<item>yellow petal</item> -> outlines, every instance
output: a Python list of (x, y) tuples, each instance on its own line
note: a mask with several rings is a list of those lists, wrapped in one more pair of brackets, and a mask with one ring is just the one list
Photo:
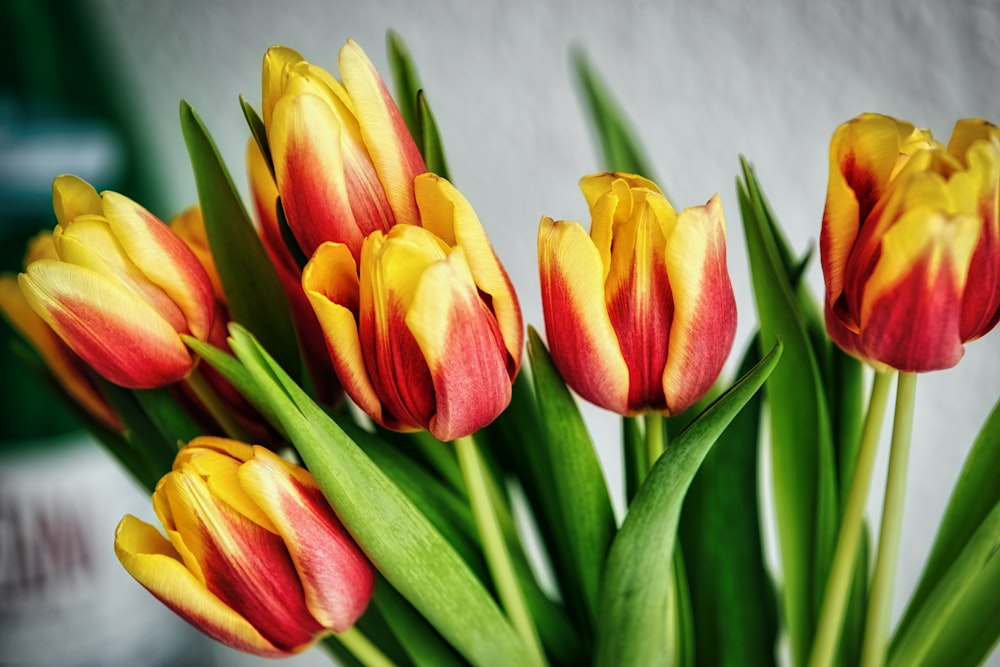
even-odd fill
[(100, 197), (92, 185), (77, 177), (70, 175), (60, 175), (53, 181), (53, 208), (59, 224), (66, 225), (78, 216), (89, 214), (98, 215), (102, 214), (102, 207)]
[(115, 553), (125, 569), (142, 585), (176, 613), (193, 625), (215, 639), (233, 648), (258, 655), (274, 657), (287, 655), (261, 636), (255, 628), (201, 584), (183, 565), (171, 545), (153, 527), (131, 515), (126, 515), (115, 531)]
[(282, 46), (273, 46), (267, 50), (263, 59), (262, 78), (262, 121), (270, 137), (271, 122), (273, 110), (278, 100), (283, 94), (288, 70), (298, 63), (303, 61), (302, 56), (293, 49)]

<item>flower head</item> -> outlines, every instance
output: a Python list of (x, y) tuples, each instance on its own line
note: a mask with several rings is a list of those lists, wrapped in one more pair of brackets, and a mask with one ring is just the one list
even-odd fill
[(302, 274), (303, 285), (322, 326), (337, 373), (348, 394), (379, 424), (398, 430), (426, 428), (438, 439), (449, 440), (466, 435), (491, 422), (510, 403), (511, 383), (519, 367), (523, 337), (521, 317), (516, 295), (471, 206), (450, 183), (430, 173), (418, 177), (414, 184), (421, 225), (395, 225), (386, 234), (376, 230), (365, 239), (358, 264), (345, 244), (327, 243), (319, 247)]
[(569, 386), (587, 400), (623, 415), (651, 411), (679, 413), (703, 395), (719, 375), (735, 336), (736, 319), (735, 300), (727, 268), (724, 220), (718, 196), (703, 205), (676, 212), (655, 184), (638, 176), (617, 173), (587, 176), (580, 183), (591, 210), (592, 226), (589, 236), (580, 224), (543, 218), (539, 229), (538, 248), (543, 307), (548, 341), (554, 362)]
[(263, 72), (263, 117), (282, 206), (292, 233), (308, 257), (325, 241), (344, 243), (357, 260), (364, 238), (373, 231), (387, 232), (393, 224), (415, 224), (418, 216), (412, 179), (427, 168), (396, 106), (375, 67), (356, 43), (350, 40), (339, 52), (339, 65), (342, 81), (303, 59), (299, 53), (285, 47), (273, 47), (265, 54)]
[(963, 344), (989, 332), (1000, 318), (1000, 220), (997, 201), (1000, 194), (1000, 130), (983, 120), (960, 120), (947, 147), (935, 141), (929, 132), (884, 115), (864, 114), (838, 127), (830, 148), (830, 174), (820, 245), (826, 288), (827, 329), (835, 342), (847, 351), (880, 368), (889, 367), (912, 373), (953, 367), (963, 355)]
[(54, 207), (58, 223), (51, 237), (56, 256), (29, 262), (18, 280), (28, 304), (78, 356), (108, 380), (129, 388), (154, 388), (183, 379), (195, 365), (179, 334), (205, 339), (212, 328), (215, 304), (211, 282), (195, 255), (167, 226), (134, 201), (112, 191), (99, 195), (89, 184), (73, 176), (58, 176), (53, 185)]
[(310, 474), (264, 448), (221, 438), (199, 437), (178, 453), (172, 471), (162, 478), (153, 495), (153, 506), (166, 532), (166, 538), (152, 526), (129, 514), (120, 522), (115, 535), (115, 553), (132, 576), (170, 608), (211, 637), (231, 647), (259, 655), (277, 656), (300, 652), (328, 631), (341, 632), (351, 627), (366, 609), (374, 584), (374, 570), (327, 503)]

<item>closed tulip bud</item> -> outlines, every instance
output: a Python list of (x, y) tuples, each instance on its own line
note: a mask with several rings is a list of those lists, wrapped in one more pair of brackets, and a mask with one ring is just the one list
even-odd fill
[(543, 308), (547, 337), (553, 360), (568, 385), (586, 400), (625, 416), (650, 411), (679, 414), (706, 393), (721, 371), (735, 337), (736, 319), (735, 300), (726, 263), (726, 236), (721, 203), (716, 195), (705, 205), (686, 209), (678, 214), (655, 184), (638, 176), (614, 173), (584, 177), (580, 184), (591, 210), (592, 226), (589, 236), (580, 224), (543, 218), (539, 230), (538, 249)]
[(278, 656), (300, 652), (329, 631), (344, 632), (364, 613), (374, 587), (374, 573), (371, 565), (339, 521), (309, 473), (264, 448), (221, 438), (199, 437), (180, 450), (171, 472), (162, 478), (153, 495), (153, 507), (166, 532), (166, 538), (152, 526), (129, 514), (120, 522), (115, 535), (115, 552), (127, 571), (162, 602), (203, 632), (228, 646), (257, 655)]
[(74, 176), (58, 176), (53, 186), (54, 206), (58, 223), (52, 237), (56, 257), (31, 261), (19, 278), (20, 289), (32, 308), (77, 355), (105, 378), (124, 387), (137, 389), (163, 386), (183, 379), (193, 368), (193, 358), (179, 336), (183, 333), (204, 340), (211, 330), (214, 313), (214, 297), (210, 280), (192, 252), (168, 227), (142, 207), (120, 194), (109, 192), (99, 195), (90, 185)]
[(826, 285), (827, 330), (840, 347), (880, 369), (891, 368), (907, 372), (923, 372), (954, 367), (964, 353), (964, 343), (988, 333), (1000, 318), (1000, 218), (997, 211), (1000, 192), (1000, 129), (982, 120), (959, 120), (947, 148), (934, 140), (929, 132), (886, 116), (866, 113), (838, 127), (830, 147), (830, 175), (820, 243), (821, 257)]
[[(120, 432), (124, 429), (120, 420), (98, 389), (87, 366), (53, 331), (46, 322), (33, 311), (18, 285), (16, 278), (12, 275), (2, 275), (0, 279), (0, 312), (10, 324), (40, 355), (54, 378), (70, 398), (93, 418), (112, 431)], [(45, 233), (36, 237), (30, 242), (25, 259), (26, 264), (40, 259), (56, 257), (51, 233)]]
[(447, 441), (470, 434), (494, 420), (511, 400), (511, 383), (519, 368), (523, 338), (522, 322), (516, 295), (471, 206), (450, 183), (430, 173), (415, 178), (415, 192), (422, 226), (396, 225), (385, 234), (377, 231), (366, 237), (358, 265), (346, 244), (326, 243), (318, 248), (303, 273), (303, 285), (322, 326), (338, 377), (350, 397), (379, 424), (398, 430), (428, 429), (438, 439)]
[(307, 257), (322, 243), (328, 241), (344, 243), (358, 259), (364, 238), (374, 230), (385, 232), (394, 224), (415, 224), (418, 215), (412, 184), (414, 177), (427, 169), (397, 107), (374, 66), (356, 42), (350, 41), (340, 51), (338, 62), (342, 81), (303, 59), (299, 53), (285, 47), (272, 47), (265, 56), (263, 70), (263, 117), (277, 184), (289, 227)]

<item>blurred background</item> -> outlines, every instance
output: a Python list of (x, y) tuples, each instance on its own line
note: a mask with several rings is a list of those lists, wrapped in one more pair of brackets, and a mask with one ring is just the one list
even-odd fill
[[(836, 125), (864, 111), (880, 111), (929, 128), (944, 142), (958, 117), (1000, 118), (1000, 6), (992, 0), (831, 1), (763, 0), (753, 3), (622, 0), (616, 2), (511, 0), (438, 2), (317, 0), (39, 1), (8, 0), (0, 5), (0, 23), (10, 62), (0, 72), (0, 254), (3, 271), (17, 270), (27, 237), (54, 224), (49, 198), (52, 176), (67, 171), (133, 197), (166, 220), (197, 200), (177, 117), (178, 101), (187, 99), (205, 121), (242, 192), (247, 192), (243, 160), (248, 133), (237, 99), (241, 94), (259, 109), (261, 57), (269, 45), (286, 44), (336, 74), (337, 51), (348, 37), (358, 41), (378, 67), (386, 73), (385, 34), (390, 27), (400, 33), (412, 52), (440, 128), (454, 181), (475, 207), (519, 291), (526, 322), (541, 326), (535, 239), (540, 215), (587, 222), (587, 210), (576, 181), (601, 167), (570, 68), (570, 49), (581, 48), (624, 108), (663, 186), (677, 208), (701, 204), (718, 191), (728, 214), (729, 262), (741, 314), (736, 350), (743, 348), (756, 320), (734, 186), (740, 154), (750, 159), (793, 248), (801, 254), (817, 242), (825, 193), (829, 139)], [(120, 570), (111, 551), (111, 530), (125, 511), (149, 516), (148, 502), (104, 454), (81, 436), (4, 349), (0, 406), (0, 664), (203, 664), (208, 645), (165, 612)], [(921, 378), (895, 606), (898, 616), (912, 589), (971, 441), (1000, 393), (1000, 332), (969, 345), (960, 366)], [(616, 417), (587, 408), (586, 414), (621, 509)], [(214, 665), (255, 664), (229, 650), (210, 649)], [(878, 513), (885, 456), (877, 466), (870, 511)], [(75, 527), (77, 539), (48, 539), (58, 520)], [(311, 651), (289, 664), (325, 664), (325, 656)], [(815, 263), (808, 277), (816, 295), (822, 294), (822, 277)]]

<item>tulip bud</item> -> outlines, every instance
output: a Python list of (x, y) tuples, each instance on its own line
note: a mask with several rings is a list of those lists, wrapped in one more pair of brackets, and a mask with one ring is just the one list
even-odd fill
[(273, 47), (265, 54), (263, 72), (263, 119), (282, 205), (291, 231), (307, 257), (325, 240), (346, 244), (357, 261), (364, 238), (375, 230), (386, 232), (393, 224), (416, 224), (417, 208), (412, 184), (415, 176), (426, 171), (425, 164), (396, 106), (375, 67), (356, 43), (350, 40), (340, 51), (338, 62), (343, 82), (337, 80), (324, 70), (305, 61), (298, 53), (285, 47)]
[(345, 391), (379, 424), (397, 430), (427, 429), (438, 439), (447, 441), (470, 434), (494, 420), (511, 400), (511, 383), (519, 368), (523, 336), (521, 317), (515, 293), (471, 206), (452, 185), (431, 173), (415, 178), (415, 190), (422, 226), (396, 225), (385, 234), (377, 231), (366, 237), (358, 265), (345, 244), (321, 244), (303, 272), (303, 286), (322, 325), (331, 357)]
[[(120, 432), (124, 429), (120, 420), (101, 393), (90, 374), (89, 368), (53, 331), (46, 322), (33, 311), (12, 275), (2, 275), (0, 279), (0, 312), (10, 324), (38, 352), (56, 381), (74, 402), (97, 421), (114, 432)], [(55, 252), (51, 234), (45, 233), (36, 237), (30, 242), (25, 259), (25, 264), (44, 258), (55, 258)]]
[(726, 238), (722, 208), (717, 195), (705, 205), (676, 212), (655, 184), (637, 176), (615, 173), (584, 177), (580, 184), (590, 207), (593, 222), (589, 236), (580, 224), (543, 218), (539, 229), (538, 246), (542, 301), (548, 342), (554, 362), (568, 385), (585, 399), (624, 416), (651, 411), (678, 414), (705, 394), (721, 371), (735, 337), (736, 319), (735, 300), (726, 264)]
[(883, 115), (864, 114), (838, 127), (831, 142), (829, 182), (820, 241), (821, 258), (826, 285), (826, 321), (831, 338), (843, 349), (880, 369), (892, 368), (907, 372), (922, 372), (953, 367), (964, 353), (964, 343), (986, 334), (1000, 318), (1000, 218), (997, 211), (1000, 188), (1000, 129), (982, 120), (959, 120), (947, 148), (934, 140), (928, 131)]
[(211, 329), (215, 307), (211, 282), (195, 256), (169, 228), (142, 207), (120, 194), (109, 192), (99, 195), (90, 185), (73, 176), (59, 176), (53, 184), (54, 206), (58, 222), (52, 236), (56, 257), (31, 261), (19, 278), (20, 289), (32, 308), (80, 358), (108, 380), (129, 388), (154, 388), (182, 380), (193, 367), (193, 360), (179, 334), (205, 339)]
[(364, 612), (373, 590), (375, 572), (339, 521), (309, 473), (264, 448), (221, 438), (199, 437), (178, 453), (172, 471), (161, 479), (153, 495), (153, 506), (167, 534), (166, 539), (152, 526), (128, 514), (116, 529), (115, 552), (128, 572), (167, 606), (211, 637), (233, 648), (263, 656), (278, 656), (301, 652), (323, 634), (348, 630)]

